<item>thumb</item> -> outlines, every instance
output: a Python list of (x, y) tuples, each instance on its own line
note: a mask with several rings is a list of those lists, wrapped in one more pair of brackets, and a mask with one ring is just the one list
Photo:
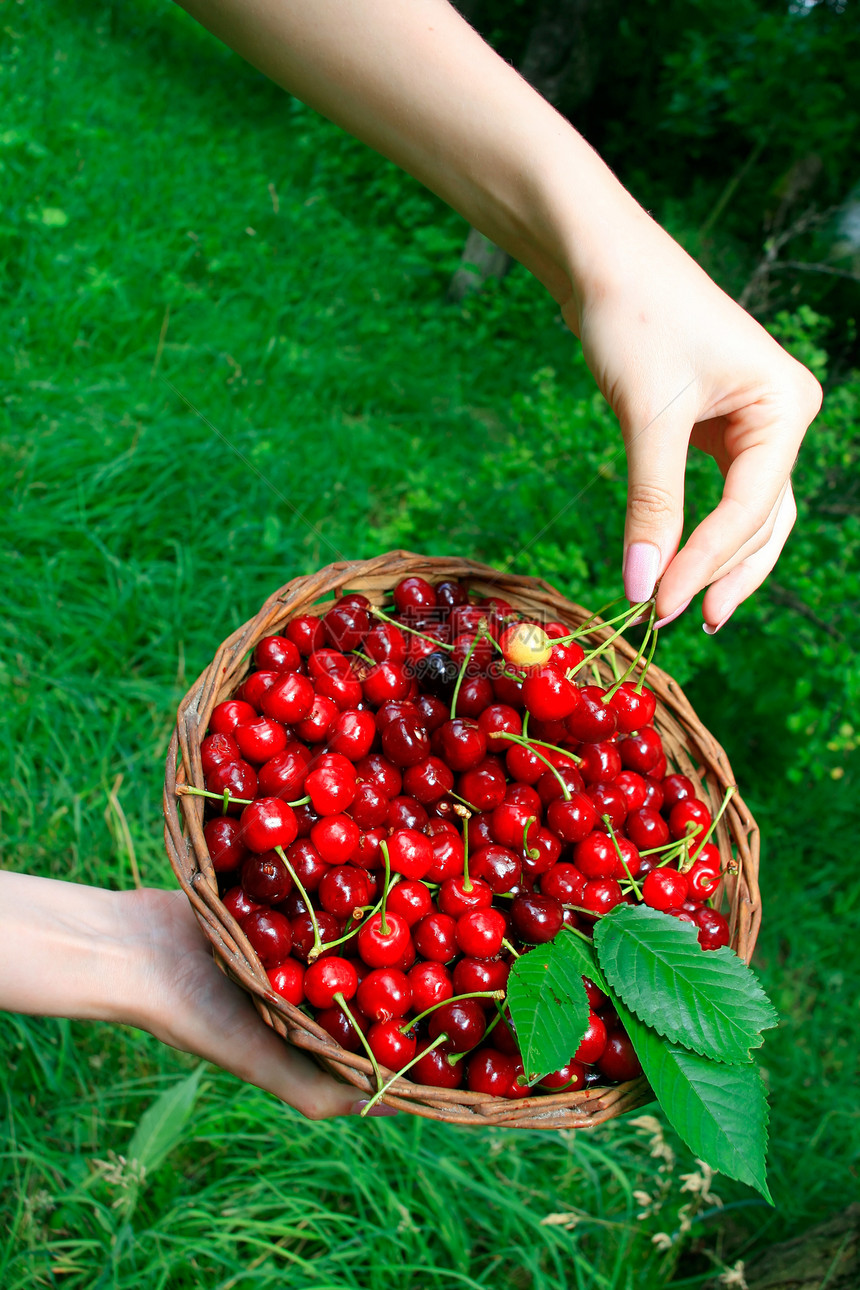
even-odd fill
[(625, 594), (632, 603), (644, 602), (653, 595), (655, 586), (677, 551), (683, 529), (684, 481), (687, 452), (692, 422), (679, 419), (673, 408), (673, 416), (666, 412), (638, 431), (624, 434), (628, 463), (628, 492), (624, 544), (623, 578)]

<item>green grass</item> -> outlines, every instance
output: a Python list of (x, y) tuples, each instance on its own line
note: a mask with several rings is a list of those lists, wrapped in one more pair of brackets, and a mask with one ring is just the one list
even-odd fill
[[(82, 881), (128, 887), (132, 869), (107, 803), (115, 783), (144, 883), (172, 882), (159, 833), (163, 757), (177, 701), (221, 640), (287, 578), (342, 556), (363, 557), (398, 544), (483, 558), (546, 576), (593, 604), (617, 594), (624, 483), (616, 433), (576, 350), (541, 291), (519, 272), (466, 308), (446, 306), (443, 292), (463, 239), (463, 224), (408, 180), (268, 85), (174, 11), (149, 3), (86, 9), (59, 1), (42, 7), (1, 5), (0, 470), (6, 505), (2, 533), (0, 845), (5, 866)], [(666, 1285), (674, 1269), (650, 1238), (676, 1230), (690, 1156), (651, 1157), (645, 1133), (622, 1123), (588, 1136), (456, 1131), (414, 1120), (311, 1125), (220, 1072), (207, 1071), (193, 1115), (130, 1209), (128, 1179), (118, 1164), (147, 1106), (194, 1065), (135, 1031), (3, 1017), (0, 1285), (193, 1286), (436, 1287), (628, 1288)], [(663, 663), (687, 682), (705, 720), (729, 749), (746, 795), (765, 828), (765, 918), (758, 963), (785, 1021), (764, 1052), (772, 1096), (772, 1214), (740, 1187), (717, 1181), (718, 1195), (742, 1207), (694, 1224), (692, 1250), (677, 1276), (697, 1278), (721, 1242), (759, 1246), (841, 1206), (855, 1190), (860, 1130), (856, 1100), (859, 970), (854, 939), (860, 889), (853, 853), (851, 736), (831, 754), (822, 735), (788, 737), (784, 720), (804, 702), (827, 706), (796, 686), (815, 666), (840, 721), (852, 715), (857, 683), (848, 642), (839, 648), (795, 608), (764, 598), (713, 646), (686, 620), (665, 641)], [(823, 615), (834, 584), (843, 589), (847, 638), (857, 526), (814, 517), (782, 577)], [(836, 420), (814, 448), (808, 493), (853, 450)], [(694, 464), (690, 507), (705, 507), (712, 485)], [(665, 1186), (664, 1209), (641, 1220), (641, 1196)]]

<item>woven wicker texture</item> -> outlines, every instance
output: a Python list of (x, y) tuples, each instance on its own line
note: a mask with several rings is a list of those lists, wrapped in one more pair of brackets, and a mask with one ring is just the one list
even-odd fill
[[(204, 838), (204, 798), (181, 795), (184, 785), (204, 786), (200, 748), (213, 708), (231, 695), (249, 671), (253, 649), (263, 637), (280, 632), (292, 617), (309, 612), (322, 613), (347, 591), (360, 591), (376, 605), (385, 605), (396, 582), (411, 574), (435, 582), (457, 578), (479, 596), (496, 595), (531, 617), (560, 620), (576, 628), (592, 617), (589, 611), (568, 600), (543, 580), (513, 575), (469, 560), (427, 557), (397, 550), (368, 561), (332, 564), (311, 575), (294, 579), (267, 599), (258, 614), (228, 637), (181, 703), (167, 758), (164, 796), (165, 840), (171, 863), (222, 968), (250, 993), (262, 1018), (290, 1043), (313, 1054), (325, 1067), (369, 1097), (377, 1090), (368, 1058), (345, 1051), (309, 1017), (273, 992), (265, 971), (243, 932), (219, 899), (217, 881)], [(392, 1107), (439, 1120), (462, 1124), (504, 1124), (512, 1127), (548, 1129), (591, 1127), (652, 1099), (644, 1078), (609, 1088), (597, 1087), (511, 1102), (484, 1094), (422, 1086), (400, 1078), (383, 1099)], [(701, 723), (677, 683), (653, 664), (647, 682), (658, 698), (655, 719), (670, 764), (699, 784), (714, 813), (734, 779), (725, 752)], [(733, 947), (749, 963), (762, 917), (758, 884), (759, 838), (757, 826), (738, 793), (734, 793), (713, 837), (730, 869), (722, 896), (727, 906)], [(636, 652), (621, 638), (613, 645), (623, 667)], [(606, 639), (611, 630), (596, 620), (593, 641)], [(612, 679), (608, 664), (600, 662), (607, 682)]]

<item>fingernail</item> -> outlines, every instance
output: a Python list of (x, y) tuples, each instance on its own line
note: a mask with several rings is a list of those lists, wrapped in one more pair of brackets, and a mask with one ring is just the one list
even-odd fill
[[(379, 1103), (378, 1103), (369, 1110), (364, 1118), (390, 1116), (398, 1115), (399, 1111), (395, 1108)], [(351, 1114), (360, 1115), (366, 1106), (368, 1106), (370, 1099), (363, 1099), (354, 1103), (351, 1108)]]
[(691, 602), (692, 596), (677, 608), (674, 612), (659, 620), (654, 625), (655, 628), (661, 628), (672, 622), (677, 618), (687, 609)]
[(623, 567), (623, 579), (625, 594), (630, 602), (634, 604), (649, 600), (653, 594), (660, 568), (660, 551), (653, 543), (642, 541), (631, 543), (626, 552)]
[(717, 625), (711, 626), (707, 624), (703, 624), (703, 631), (710, 636), (712, 636), (719, 632), (731, 616), (734, 611), (733, 609), (727, 613)]

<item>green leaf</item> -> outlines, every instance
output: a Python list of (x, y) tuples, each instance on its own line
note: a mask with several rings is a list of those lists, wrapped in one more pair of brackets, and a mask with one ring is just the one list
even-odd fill
[(580, 965), (581, 975), (588, 977), (595, 985), (605, 993), (609, 994), (610, 990), (599, 965), (594, 947), (574, 932), (567, 930), (562, 933), (566, 936), (568, 947), (568, 954), (579, 961)]
[(573, 937), (567, 937), (536, 947), (516, 960), (509, 976), (507, 999), (521, 1048), (526, 1073), (531, 1083), (566, 1064), (577, 1050), (587, 1028), (590, 1008), (582, 979), (582, 958)]
[(128, 1161), (136, 1167), (126, 1200), (126, 1207), (129, 1211), (135, 1207), (139, 1191), (145, 1184), (146, 1178), (156, 1170), (181, 1139), (196, 1102), (201, 1079), (205, 1069), (205, 1063), (200, 1063), (190, 1075), (174, 1084), (158, 1096), (142, 1115), (125, 1153)]
[(758, 1070), (752, 1063), (734, 1064), (718, 1063), (669, 1043), (620, 1004), (618, 1011), (653, 1091), (669, 1121), (692, 1152), (716, 1171), (754, 1187), (769, 1203), (773, 1203), (766, 1183), (766, 1163), (768, 1109), (763, 1085)]
[(640, 1019), (670, 1040), (714, 1060), (728, 1063), (749, 1061), (750, 1049), (762, 1044), (761, 1031), (779, 1023), (776, 1012), (750, 969), (728, 948), (704, 952), (699, 945), (694, 927), (645, 906), (619, 906), (597, 922), (594, 933), (599, 962), (613, 990)]

